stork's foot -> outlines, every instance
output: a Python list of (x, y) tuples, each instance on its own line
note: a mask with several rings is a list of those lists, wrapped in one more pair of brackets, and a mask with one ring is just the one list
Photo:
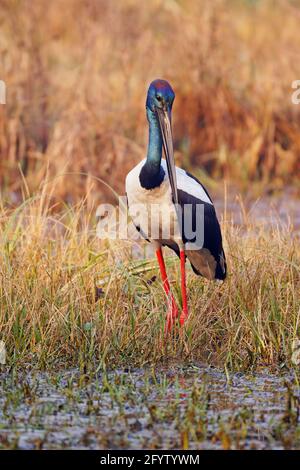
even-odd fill
[(167, 312), (166, 321), (165, 332), (166, 334), (170, 332), (171, 331), (175, 321), (178, 316), (179, 312), (174, 299), (172, 299)]
[(183, 326), (188, 316), (188, 309), (186, 308), (184, 308), (181, 313), (180, 316), (179, 320), (180, 324), (180, 326)]

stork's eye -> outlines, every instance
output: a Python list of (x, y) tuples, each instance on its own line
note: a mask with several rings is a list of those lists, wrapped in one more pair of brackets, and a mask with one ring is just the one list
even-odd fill
[(159, 95), (156, 96), (156, 97), (159, 102), (162, 101), (162, 97)]

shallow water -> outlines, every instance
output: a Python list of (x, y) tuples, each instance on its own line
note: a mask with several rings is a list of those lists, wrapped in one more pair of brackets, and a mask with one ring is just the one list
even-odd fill
[(300, 397), (299, 388), (292, 372), (272, 374), (266, 369), (251, 375), (236, 373), (229, 377), (220, 369), (195, 365), (184, 367), (172, 367), (161, 370), (138, 370), (97, 373), (92, 378), (82, 374), (77, 369), (56, 373), (9, 373), (2, 371), (0, 375), (0, 448), (14, 448), (29, 449), (34, 448), (131, 449), (144, 448), (153, 449), (190, 448), (194, 449), (243, 448), (300, 448), (299, 401)]
[(263, 225), (267, 227), (274, 225), (284, 228), (290, 228), (299, 234), (300, 232), (300, 200), (292, 193), (286, 192), (279, 196), (264, 196), (255, 200), (249, 194), (249, 198), (243, 196), (242, 205), (239, 197), (234, 195), (228, 196), (228, 199), (225, 203), (224, 198), (216, 198), (215, 205), (217, 212), (220, 216), (232, 221), (236, 226), (242, 226), (247, 222), (257, 225)]

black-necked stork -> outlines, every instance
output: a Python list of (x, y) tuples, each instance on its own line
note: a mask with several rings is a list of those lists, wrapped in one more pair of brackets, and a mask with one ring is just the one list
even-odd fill
[[(199, 180), (182, 169), (175, 166), (171, 125), (171, 113), (175, 94), (169, 83), (165, 80), (157, 79), (150, 84), (147, 95), (146, 107), (147, 117), (149, 124), (149, 140), (147, 158), (142, 161), (129, 172), (126, 178), (126, 189), (129, 212), (134, 224), (143, 237), (154, 245), (160, 269), (164, 289), (169, 301), (169, 305), (167, 317), (167, 329), (169, 330), (174, 320), (178, 315), (178, 310), (173, 296), (171, 292), (162, 252), (162, 247), (167, 246), (176, 252), (180, 259), (181, 276), (182, 310), (179, 323), (183, 325), (188, 315), (185, 266), (187, 256), (195, 273), (211, 280), (216, 279), (224, 280), (226, 276), (226, 262), (222, 244), (222, 237), (220, 227), (212, 201), (207, 191)], [(189, 214), (191, 224), (193, 229), (191, 239), (186, 234), (183, 225), (187, 225), (185, 213)], [(196, 232), (202, 233), (201, 245), (193, 243)], [(201, 208), (202, 217), (197, 217), (197, 207)], [(164, 148), (166, 160), (162, 159), (162, 148)]]

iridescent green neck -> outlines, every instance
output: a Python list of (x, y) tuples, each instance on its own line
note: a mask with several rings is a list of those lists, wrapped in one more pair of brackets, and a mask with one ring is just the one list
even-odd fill
[(149, 167), (153, 168), (153, 171), (159, 171), (161, 162), (162, 154), (162, 139), (161, 132), (156, 114), (147, 107), (147, 116), (149, 124), (149, 136), (147, 158), (147, 163)]
[(165, 174), (163, 168), (161, 167), (162, 149), (162, 137), (161, 132), (156, 114), (147, 107), (147, 117), (149, 124), (149, 136), (147, 156), (146, 162), (143, 167), (140, 173), (140, 181), (143, 188), (148, 189), (152, 189), (160, 185), (164, 178)]

